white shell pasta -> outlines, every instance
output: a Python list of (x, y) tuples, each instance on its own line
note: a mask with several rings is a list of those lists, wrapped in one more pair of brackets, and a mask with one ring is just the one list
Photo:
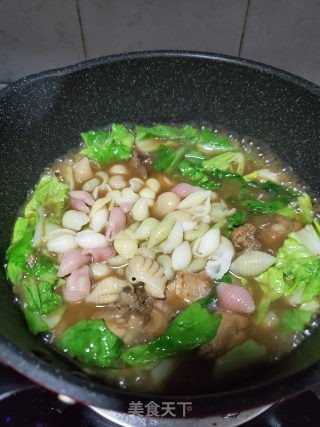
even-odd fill
[(120, 190), (126, 187), (127, 183), (123, 176), (124, 175), (114, 175), (110, 177), (109, 182), (110, 187), (115, 190)]
[(94, 175), (98, 177), (102, 180), (101, 184), (104, 184), (108, 182), (109, 177), (107, 173), (103, 171), (99, 171)]
[(182, 227), (184, 232), (186, 232), (190, 231), (195, 230), (197, 226), (197, 222), (193, 221), (185, 221), (181, 222)]
[(251, 250), (244, 253), (237, 258), (231, 265), (230, 270), (235, 274), (239, 276), (254, 276), (259, 274), (263, 272), (275, 263), (275, 259), (276, 258), (265, 252)]
[(183, 229), (181, 223), (177, 222), (176, 222), (166, 241), (161, 244), (164, 253), (169, 253), (173, 251), (176, 247), (182, 243), (183, 239)]
[(69, 251), (77, 247), (77, 243), (75, 242), (75, 238), (73, 235), (69, 234), (63, 234), (56, 237), (51, 240), (51, 238), (47, 243), (47, 249), (52, 252), (60, 253), (64, 253)]
[(203, 257), (201, 258), (197, 257), (195, 258), (194, 258), (188, 266), (185, 271), (188, 272), (198, 272), (204, 269), (207, 263), (207, 258)]
[(192, 251), (195, 256), (201, 257), (205, 257), (209, 256), (215, 252), (218, 248), (221, 240), (220, 232), (220, 228), (212, 228), (212, 229), (208, 231), (201, 237), (196, 240), (194, 244), (193, 249)]
[(194, 230), (188, 231), (186, 231), (184, 235), (184, 239), (188, 241), (192, 241), (198, 238), (203, 236), (210, 228), (209, 224), (204, 223), (200, 223), (198, 227)]
[(151, 247), (151, 248), (163, 242), (169, 235), (175, 224), (175, 219), (169, 215), (168, 215), (164, 218), (163, 218), (161, 222), (157, 224), (157, 225), (152, 231), (150, 235), (147, 247)]
[(125, 266), (128, 262), (129, 261), (125, 258), (119, 255), (112, 257), (108, 259), (108, 264), (114, 267), (120, 267)]
[(95, 214), (97, 212), (101, 209), (108, 203), (112, 200), (111, 199), (110, 196), (105, 196), (107, 197), (100, 198), (95, 201), (91, 208), (89, 216), (91, 219)]
[(45, 227), (46, 229), (46, 234), (47, 240), (52, 240), (60, 236), (64, 235), (68, 235), (75, 236), (76, 234), (76, 232), (72, 230), (64, 228), (60, 228), (56, 226), (57, 225), (51, 223), (47, 223)]
[(191, 249), (189, 242), (185, 241), (175, 248), (172, 254), (172, 266), (173, 270), (178, 271), (183, 271), (190, 263), (192, 258), (192, 254)]
[(180, 198), (173, 192), (165, 192), (159, 195), (153, 208), (153, 211), (156, 216), (163, 217), (169, 213), (175, 210), (180, 202)]
[(114, 241), (114, 247), (118, 254), (123, 257), (127, 259), (134, 257), (138, 249), (138, 245), (136, 241), (130, 237), (125, 231), (118, 233)]
[(153, 178), (149, 178), (146, 182), (147, 187), (154, 191), (156, 193), (160, 191), (161, 187), (160, 183), (157, 179)]
[(132, 209), (132, 218), (137, 221), (142, 221), (149, 217), (149, 204), (148, 199), (144, 198), (139, 198), (135, 203)]
[(156, 252), (152, 249), (144, 247), (140, 247), (137, 251), (137, 255), (141, 255), (147, 258), (154, 260), (156, 256)]
[(200, 205), (206, 200), (209, 198), (210, 201), (211, 192), (210, 191), (200, 190), (202, 191), (197, 191), (192, 193), (183, 200), (177, 205), (177, 209), (187, 209), (192, 208), (198, 205)]
[(121, 193), (121, 197), (116, 201), (120, 204), (121, 203), (135, 203), (139, 198), (139, 196), (129, 187), (127, 187), (123, 189)]
[(143, 181), (139, 178), (131, 178), (129, 181), (130, 186), (131, 188), (135, 193), (139, 192), (143, 185)]
[(64, 213), (64, 214), (62, 218), (62, 225), (66, 228), (68, 228), (75, 231), (80, 231), (82, 227), (88, 223), (89, 219), (88, 215), (83, 212), (75, 210), (69, 210)]
[(156, 194), (152, 189), (148, 188), (143, 188), (139, 193), (140, 196), (149, 199), (154, 200), (156, 196)]
[(145, 240), (149, 238), (152, 231), (159, 223), (159, 220), (151, 217), (146, 219), (142, 222), (134, 233), (134, 237), (139, 240)]
[(155, 298), (164, 298), (164, 294), (165, 286), (168, 280), (166, 276), (163, 268), (158, 262), (142, 256), (143, 255), (138, 255), (130, 260), (125, 272), (125, 276), (127, 280), (131, 283), (137, 283), (141, 282), (145, 284), (145, 291)]
[(112, 175), (128, 175), (128, 170), (126, 166), (121, 164), (115, 164), (109, 169), (109, 173)]
[(108, 210), (105, 208), (101, 208), (103, 209), (98, 210), (93, 216), (90, 223), (91, 228), (96, 232), (101, 232), (104, 228), (106, 225), (108, 218)]
[(121, 292), (124, 288), (129, 287), (133, 287), (127, 281), (119, 279), (115, 277), (107, 277), (96, 284), (92, 292), (87, 296), (85, 300), (90, 303), (94, 303), (98, 305), (103, 304), (114, 302), (118, 299)]
[(221, 242), (219, 247), (215, 253), (211, 256), (206, 266), (206, 271), (209, 277), (217, 280), (221, 279), (226, 272), (230, 269), (231, 262), (235, 252), (234, 248), (231, 242), (225, 237), (221, 237)]
[(96, 280), (100, 280), (104, 278), (113, 274), (113, 271), (111, 267), (105, 263), (91, 263), (90, 266), (90, 270), (91, 274), (95, 281)]
[(183, 222), (187, 222), (192, 221), (192, 215), (189, 211), (185, 210), (174, 210), (176, 211), (172, 211), (169, 215), (175, 218), (176, 221)]
[(172, 261), (170, 256), (168, 255), (161, 255), (157, 257), (157, 262), (163, 267), (165, 275), (166, 276), (168, 280), (172, 280), (174, 276), (174, 273), (172, 269)]
[(78, 244), (81, 248), (88, 249), (92, 249), (100, 247), (104, 247), (108, 244), (107, 240), (105, 236), (99, 233), (95, 232), (91, 230), (83, 230), (76, 234), (75, 239), (74, 238), (76, 244)]
[(83, 185), (82, 190), (84, 191), (91, 192), (100, 184), (100, 180), (97, 178), (92, 178)]

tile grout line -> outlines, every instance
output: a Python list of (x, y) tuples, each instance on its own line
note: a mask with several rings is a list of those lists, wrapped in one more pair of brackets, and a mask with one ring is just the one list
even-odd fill
[(80, 26), (81, 37), (83, 49), (83, 51), (85, 59), (87, 59), (87, 53), (85, 40), (83, 28), (82, 22), (80, 9), (79, 0), (75, 0), (78, 17), (79, 26)]
[(246, 11), (244, 19), (242, 31), (240, 41), (238, 52), (238, 56), (240, 56), (242, 52), (242, 50), (244, 38), (245, 33), (247, 24), (248, 17), (251, 0), (248, 0), (247, 4)]

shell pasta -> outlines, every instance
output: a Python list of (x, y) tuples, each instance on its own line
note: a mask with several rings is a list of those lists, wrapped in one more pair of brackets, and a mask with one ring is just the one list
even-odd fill
[[(258, 152), (252, 144), (207, 127), (159, 125), (146, 126), (114, 124), (106, 129), (82, 132), (82, 147), (57, 160), (44, 173), (24, 204), (15, 225), (11, 244), (7, 251), (7, 273), (30, 330), (83, 368), (86, 373), (99, 376), (108, 383), (131, 390), (142, 388), (148, 391), (184, 392), (192, 390), (211, 391), (254, 373), (277, 360), (298, 345), (304, 337), (318, 322), (320, 307), (318, 278), (320, 274), (320, 225), (317, 219), (318, 208), (294, 174), (286, 170), (275, 156), (267, 150)], [(190, 383), (180, 374), (190, 370)]]

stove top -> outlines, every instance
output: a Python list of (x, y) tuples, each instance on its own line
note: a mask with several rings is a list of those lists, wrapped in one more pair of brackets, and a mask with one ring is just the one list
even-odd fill
[[(33, 387), (28, 389), (0, 395), (0, 427), (95, 427), (128, 426), (132, 427), (145, 426), (157, 427), (163, 425), (160, 420), (124, 414), (118, 420), (115, 412), (93, 409), (76, 403), (72, 404), (64, 402), (56, 395), (40, 387)], [(307, 391), (299, 395), (287, 400), (275, 404), (268, 408), (262, 408), (259, 415), (255, 418), (242, 424), (243, 427), (318, 427), (320, 423), (320, 400), (315, 391)], [(183, 426), (183, 421), (189, 426), (205, 426), (220, 427), (235, 425), (240, 425), (242, 415), (232, 414), (226, 418), (219, 421), (217, 418), (201, 420), (173, 420), (165, 425), (170, 426), (179, 425)], [(7, 380), (12, 375), (17, 375), (8, 369), (0, 366), (0, 394), (2, 382)]]

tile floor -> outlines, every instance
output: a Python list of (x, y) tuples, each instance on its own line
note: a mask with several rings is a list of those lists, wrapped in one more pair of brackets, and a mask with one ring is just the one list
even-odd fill
[(154, 49), (185, 49), (218, 52), (249, 58), (288, 70), (320, 84), (320, 0), (106, 0), (0, 0), (0, 84), (9, 82), (26, 75), (50, 68), (58, 67), (95, 57), (119, 52)]

